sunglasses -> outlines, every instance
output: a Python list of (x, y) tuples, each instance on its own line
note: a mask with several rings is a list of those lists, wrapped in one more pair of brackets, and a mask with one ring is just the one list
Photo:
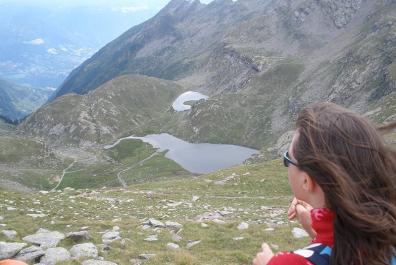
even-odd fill
[(289, 156), (288, 151), (284, 153), (283, 158), (283, 162), (285, 167), (289, 167), (290, 163), (291, 164), (295, 166), (298, 167), (298, 165), (295, 161), (294, 163)]

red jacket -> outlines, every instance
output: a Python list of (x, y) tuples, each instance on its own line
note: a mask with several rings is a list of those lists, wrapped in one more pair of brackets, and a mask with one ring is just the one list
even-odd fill
[[(320, 209), (314, 209), (311, 211), (312, 227), (317, 233), (316, 237), (313, 239), (312, 243), (320, 243), (333, 248), (334, 240), (333, 229), (333, 225), (334, 213), (330, 210), (326, 208), (322, 208)], [(303, 257), (303, 256), (288, 252), (279, 252), (271, 259), (267, 265), (312, 265), (312, 263)]]

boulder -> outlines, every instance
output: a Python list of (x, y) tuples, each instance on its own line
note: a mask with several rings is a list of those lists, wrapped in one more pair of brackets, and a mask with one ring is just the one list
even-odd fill
[(176, 250), (180, 249), (180, 246), (174, 243), (168, 243), (167, 246), (167, 248), (172, 250)]
[(40, 247), (36, 246), (31, 246), (29, 247), (24, 249), (19, 252), (15, 258), (15, 259), (23, 261), (28, 263), (32, 263), (34, 262), (44, 255), (45, 253)]
[(165, 227), (165, 224), (162, 222), (153, 218), (150, 218), (147, 223), (148, 224), (153, 227)]
[(13, 257), (27, 245), (26, 243), (12, 243), (0, 242), (0, 260), (5, 259), (11, 258)]
[(102, 235), (102, 240), (104, 244), (109, 244), (114, 241), (117, 240), (118, 240), (122, 238), (118, 235), (121, 234), (117, 231), (110, 231), (106, 232), (106, 233)]
[(70, 250), (70, 252), (73, 258), (86, 257), (91, 257), (96, 258), (98, 255), (98, 251), (96, 246), (92, 243), (83, 243), (85, 244), (80, 244), (73, 246)]
[(166, 221), (165, 224), (166, 227), (169, 228), (177, 230), (183, 227), (180, 223), (170, 221)]
[(42, 249), (55, 248), (61, 240), (65, 238), (65, 235), (59, 232), (55, 231), (49, 231), (44, 229), (40, 229), (35, 233), (37, 234), (30, 235), (23, 238), (24, 241), (37, 245), (39, 245)]
[(75, 242), (79, 242), (85, 240), (89, 240), (90, 238), (89, 232), (87, 231), (80, 231), (76, 232), (71, 232), (66, 235), (66, 238), (69, 238)]
[(40, 263), (47, 265), (54, 265), (58, 263), (59, 262), (66, 261), (71, 259), (71, 256), (68, 250), (64, 249), (66, 248), (56, 247), (58, 248), (49, 248), (45, 251), (45, 255), (41, 258)]

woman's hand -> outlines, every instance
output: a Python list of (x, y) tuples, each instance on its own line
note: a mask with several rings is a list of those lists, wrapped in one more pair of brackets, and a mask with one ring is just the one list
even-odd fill
[(310, 213), (313, 208), (312, 206), (305, 202), (294, 198), (289, 208), (288, 212), (288, 216), (289, 220), (292, 220), (297, 217), (297, 219), (300, 223), (304, 229), (310, 236), (312, 238), (316, 237), (316, 232), (312, 229), (312, 225), (311, 217)]
[(262, 246), (262, 251), (257, 254), (255, 259), (253, 261), (253, 265), (267, 265), (270, 260), (274, 255), (271, 249), (267, 243), (263, 243)]

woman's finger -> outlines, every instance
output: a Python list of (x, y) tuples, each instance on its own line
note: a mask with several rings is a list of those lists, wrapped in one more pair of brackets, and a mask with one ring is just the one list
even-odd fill
[(300, 200), (299, 201), (298, 199), (297, 204), (304, 206), (308, 211), (311, 211), (313, 208), (311, 205), (304, 201)]
[(296, 216), (296, 212), (295, 208), (298, 202), (298, 200), (294, 197), (292, 201), (288, 210), (288, 219), (291, 220), (295, 218)]

